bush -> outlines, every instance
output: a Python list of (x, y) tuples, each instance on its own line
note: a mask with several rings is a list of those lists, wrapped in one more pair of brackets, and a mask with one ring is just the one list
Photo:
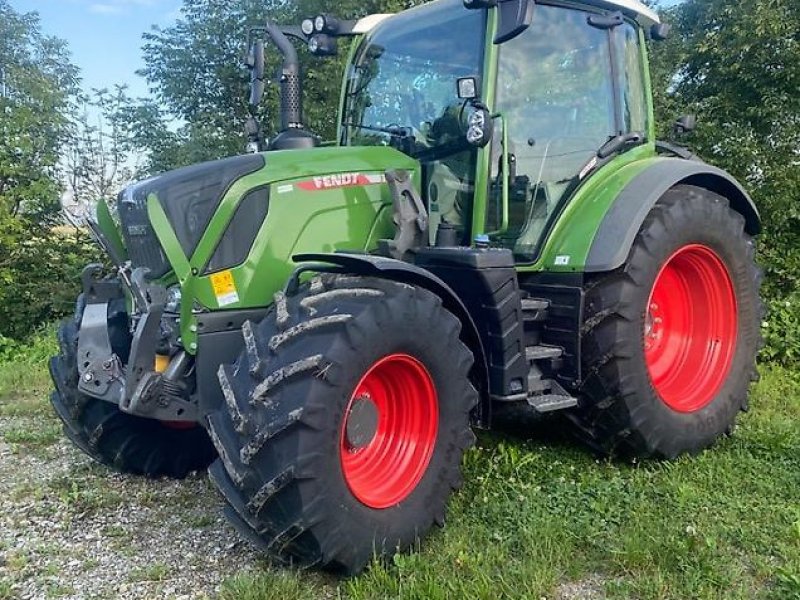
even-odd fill
[(15, 340), (0, 335), (0, 368), (4, 365), (43, 365), (55, 352), (56, 327), (51, 324), (38, 329), (24, 340)]
[(763, 360), (788, 366), (797, 365), (800, 354), (800, 293), (796, 292), (788, 296), (771, 298), (766, 300), (767, 312), (766, 318), (762, 325), (762, 329), (765, 345), (761, 355)]
[(3, 265), (0, 280), (0, 352), (9, 346), (9, 338), (19, 340), (26, 338), (37, 328), (72, 312), (76, 298), (80, 291), (80, 274), (86, 263), (100, 260), (100, 252), (85, 232), (73, 229), (57, 228), (49, 230), (30, 229), (27, 235), (18, 237)]

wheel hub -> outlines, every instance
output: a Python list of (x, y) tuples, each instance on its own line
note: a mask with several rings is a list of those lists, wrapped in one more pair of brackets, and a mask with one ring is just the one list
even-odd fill
[(662, 310), (656, 302), (651, 302), (645, 319), (645, 349), (649, 351), (653, 349), (663, 338), (664, 329), (668, 326), (664, 322)]
[(369, 445), (377, 433), (379, 416), (377, 406), (366, 393), (354, 399), (349, 412), (346, 418), (346, 426), (345, 430), (346, 442), (350, 451), (357, 451)]
[(353, 496), (363, 504), (374, 509), (384, 509), (397, 505), (412, 493), (424, 475), (432, 458), (437, 439), (439, 414), (437, 393), (431, 375), (420, 361), (410, 355), (397, 353), (387, 356), (374, 363), (357, 384), (344, 413), (340, 437), (340, 460), (344, 479)]
[(673, 410), (686, 413), (699, 411), (712, 402), (725, 383), (730, 372), (736, 348), (738, 326), (737, 305), (734, 286), (725, 263), (711, 248), (698, 244), (690, 244), (681, 248), (666, 260), (655, 280), (644, 317), (643, 340), (645, 359), (652, 384), (662, 401)]

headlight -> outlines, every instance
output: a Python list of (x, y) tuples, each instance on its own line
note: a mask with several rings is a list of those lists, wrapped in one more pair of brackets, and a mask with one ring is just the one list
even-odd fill
[(481, 129), (485, 127), (486, 122), (485, 113), (482, 111), (476, 111), (470, 116), (469, 121), (469, 127), (475, 127)]
[(323, 32), (326, 28), (326, 19), (324, 15), (320, 15), (316, 17), (314, 22), (315, 30), (319, 33)]
[(310, 36), (314, 31), (314, 20), (310, 19), (306, 19), (302, 21), (301, 28), (302, 32), (307, 36)]
[(182, 296), (181, 286), (176, 285), (171, 287), (167, 291), (167, 300), (164, 307), (165, 312), (178, 313), (180, 312)]

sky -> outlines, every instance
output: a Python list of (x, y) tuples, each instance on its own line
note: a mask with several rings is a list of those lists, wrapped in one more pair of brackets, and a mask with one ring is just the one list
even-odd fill
[(67, 40), (72, 56), (72, 62), (80, 67), (84, 90), (88, 91), (94, 88), (110, 88), (115, 84), (128, 84), (130, 96), (137, 97), (148, 95), (147, 82), (135, 74), (136, 70), (144, 66), (141, 49), (143, 33), (149, 30), (153, 24), (163, 27), (173, 23), (179, 15), (181, 0), (10, 0), (11, 6), (18, 12), (39, 12), (43, 33)]

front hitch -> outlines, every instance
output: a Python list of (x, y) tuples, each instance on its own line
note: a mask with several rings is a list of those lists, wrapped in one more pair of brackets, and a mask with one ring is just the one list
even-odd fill
[(128, 364), (124, 364), (112, 347), (109, 326), (109, 310), (112, 302), (125, 299), (119, 279), (102, 278), (102, 265), (92, 264), (85, 268), (82, 276), (85, 304), (81, 320), (78, 344), (78, 389), (86, 395), (116, 404), (122, 411), (139, 416), (166, 421), (198, 422), (199, 416), (197, 405), (181, 397), (180, 381), (188, 368), (190, 360), (185, 352), (177, 352), (163, 373), (156, 368), (156, 350), (161, 334), (161, 325), (167, 294), (166, 287), (147, 281), (147, 269), (136, 269), (126, 282), (137, 307), (145, 306), (140, 310), (132, 341)]

